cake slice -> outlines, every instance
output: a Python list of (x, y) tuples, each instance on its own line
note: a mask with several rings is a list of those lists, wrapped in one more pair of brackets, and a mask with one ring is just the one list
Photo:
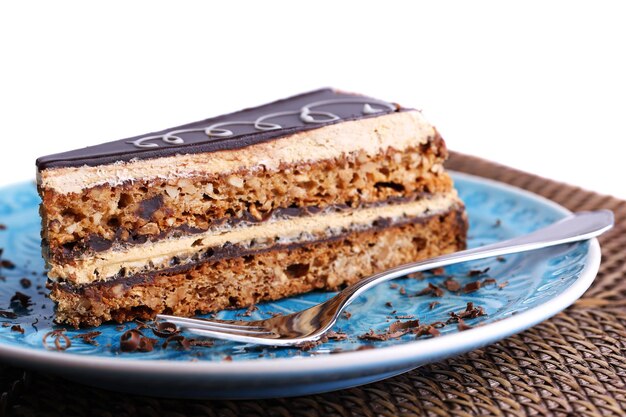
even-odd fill
[(170, 129), (37, 159), (38, 183), (41, 200), (43, 254), (48, 266), (50, 296), (56, 303), (56, 322), (79, 326), (150, 318), (159, 312), (186, 316), (252, 305), (314, 290), (335, 290), (377, 272), (408, 262), (465, 248), (467, 223), (464, 207), (443, 167), (447, 152), (444, 141), (419, 111), (371, 98), (330, 89), (321, 89), (260, 106)]

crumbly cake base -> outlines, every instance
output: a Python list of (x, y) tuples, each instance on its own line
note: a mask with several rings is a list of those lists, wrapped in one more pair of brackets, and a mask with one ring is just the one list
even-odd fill
[(463, 249), (466, 243), (467, 219), (462, 206), (447, 212), (420, 219), (404, 225), (355, 233), (330, 241), (320, 242), (289, 248), (282, 248), (204, 263), (185, 270), (175, 270), (117, 281), (74, 287), (59, 283), (51, 283), (51, 298), (57, 303), (56, 321), (78, 327), (82, 325), (97, 326), (106, 321), (126, 322), (135, 319), (149, 319), (160, 313), (188, 316), (227, 309), (251, 306), (261, 301), (274, 300), (318, 289), (335, 290), (370, 275), (401, 264)]

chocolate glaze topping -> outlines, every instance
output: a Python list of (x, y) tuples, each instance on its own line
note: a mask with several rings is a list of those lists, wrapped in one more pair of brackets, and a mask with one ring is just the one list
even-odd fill
[(377, 116), (394, 112), (406, 110), (394, 104), (360, 95), (346, 93), (331, 89), (321, 89), (291, 97), (260, 106), (156, 132), (39, 158), (36, 163), (40, 170), (57, 167), (93, 166), (135, 159), (146, 159), (176, 155), (236, 149), (286, 136), (297, 132), (314, 129), (339, 122)]

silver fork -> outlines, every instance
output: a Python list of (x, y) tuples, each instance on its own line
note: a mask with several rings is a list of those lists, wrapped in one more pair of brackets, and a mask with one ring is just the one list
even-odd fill
[(161, 314), (156, 319), (167, 321), (196, 334), (239, 342), (278, 346), (288, 346), (317, 340), (330, 330), (343, 310), (363, 292), (381, 283), (413, 273), (463, 262), (534, 250), (556, 245), (585, 240), (598, 236), (611, 228), (614, 222), (614, 215), (609, 209), (590, 212), (580, 212), (569, 216), (551, 225), (526, 235), (479, 247), (437, 257), (422, 261), (405, 264), (363, 279), (348, 287), (329, 300), (302, 311), (290, 314), (257, 321), (225, 320), (211, 320), (195, 318), (187, 318)]

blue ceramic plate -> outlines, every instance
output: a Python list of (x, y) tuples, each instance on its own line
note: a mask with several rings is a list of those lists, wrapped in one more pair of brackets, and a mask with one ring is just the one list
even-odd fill
[[(65, 351), (56, 351), (53, 337), (47, 338), (47, 348), (42, 341), (45, 334), (59, 327), (52, 324), (53, 305), (45, 296), (44, 264), (40, 255), (38, 199), (34, 184), (21, 184), (0, 189), (0, 223), (6, 225), (6, 230), (0, 230), (0, 247), (4, 248), (3, 258), (13, 262), (0, 269), (0, 315), (16, 317), (0, 319), (0, 359), (12, 364), (55, 373), (83, 383), (115, 390), (159, 396), (207, 398), (253, 398), (302, 395), (340, 389), (376, 381), (489, 344), (526, 329), (564, 309), (580, 297), (592, 282), (599, 268), (600, 250), (597, 240), (501, 258), (462, 264), (446, 268), (444, 276), (452, 275), (463, 285), (480, 279), (486, 286), (471, 293), (445, 291), (442, 297), (414, 295), (431, 283), (441, 284), (445, 277), (427, 273), (423, 278), (406, 278), (383, 284), (367, 293), (349, 307), (350, 317), (341, 317), (334, 329), (348, 334), (346, 340), (332, 340), (306, 350), (295, 348), (269, 348), (218, 341), (211, 347), (196, 346), (186, 350), (176, 344), (162, 348), (163, 338), (149, 353), (126, 353), (120, 351), (120, 334), (138, 324), (109, 324), (99, 327), (95, 345), (76, 337), (91, 330), (65, 330), (72, 345)], [(457, 173), (454, 177), (461, 196), (466, 204), (470, 220), (469, 243), (473, 246), (489, 243), (529, 232), (553, 222), (567, 214), (567, 210), (538, 196), (496, 182)], [(465, 321), (473, 328), (460, 332), (455, 322), (439, 328), (440, 337), (405, 335), (391, 340), (377, 341), (358, 338), (371, 330), (382, 333), (396, 320), (404, 321), (417, 318), (424, 324), (448, 321), (451, 312), (464, 311), (468, 302), (484, 309), (486, 315)], [(317, 292), (261, 305), (248, 318), (261, 319), (275, 313), (289, 313), (325, 300), (334, 294)], [(240, 318), (244, 311), (225, 311), (218, 314), (219, 318)], [(10, 301), (17, 291), (30, 296), (24, 307), (19, 300)], [(467, 272), (487, 269), (487, 273), (476, 277)], [(159, 339), (147, 328), (145, 335)]]

